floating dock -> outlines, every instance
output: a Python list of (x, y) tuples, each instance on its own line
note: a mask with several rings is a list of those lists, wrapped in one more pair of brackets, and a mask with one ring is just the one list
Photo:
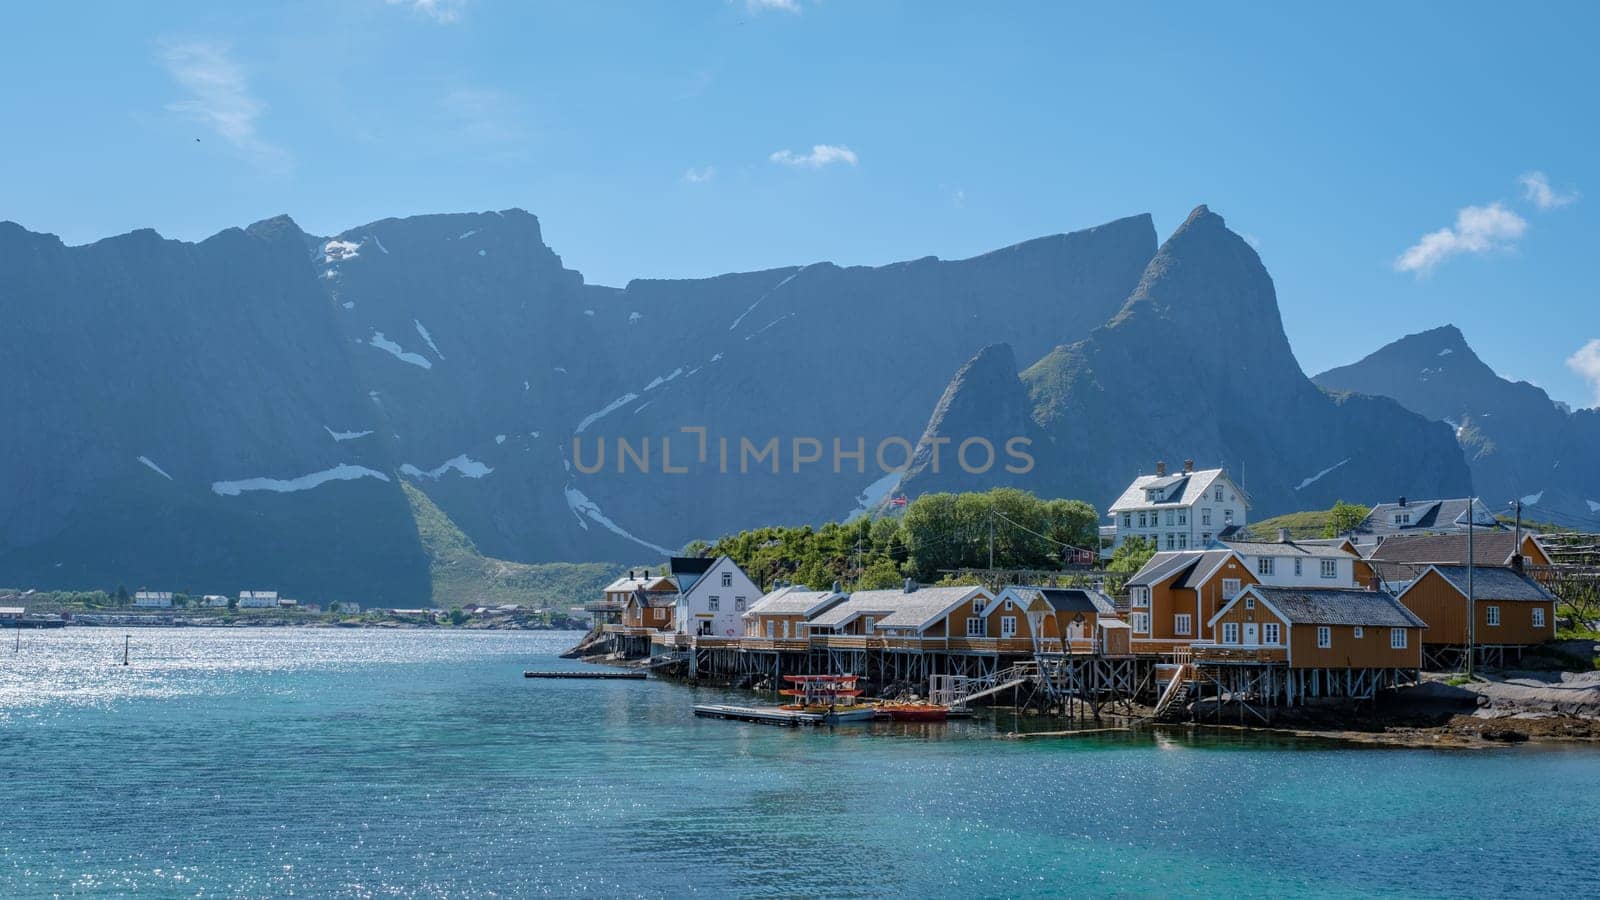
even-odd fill
[(547, 671), (525, 670), (523, 674), (525, 678), (546, 679), (578, 679), (601, 680), (643, 680), (647, 679), (647, 673), (642, 671), (598, 671), (582, 670), (560, 671)]
[(827, 717), (823, 714), (786, 710), (773, 707), (753, 707), (713, 704), (693, 706), (694, 715), (701, 717), (742, 721), (793, 727), (805, 725), (823, 725)]

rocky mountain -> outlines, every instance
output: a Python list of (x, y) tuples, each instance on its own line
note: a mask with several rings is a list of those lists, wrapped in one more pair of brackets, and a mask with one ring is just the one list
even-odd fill
[[(0, 411), (8, 425), (0, 451), (0, 583), (48, 587), (163, 586), (195, 592), (273, 587), (306, 599), (411, 605), (430, 599), (430, 561), (411, 511), (421, 505), (491, 561), (654, 560), (689, 541), (764, 524), (817, 522), (880, 506), (891, 491), (979, 489), (1002, 483), (1105, 505), (1136, 472), (1160, 457), (1228, 464), (1256, 496), (1258, 514), (1326, 505), (1335, 499), (1464, 492), (1468, 473), (1448, 429), (1380, 398), (1324, 395), (1302, 375), (1284, 338), (1271, 281), (1254, 252), (1202, 206), (1160, 249), (1148, 215), (1039, 239), (965, 260), (922, 259), (873, 268), (816, 264), (698, 279), (634, 281), (621, 288), (589, 285), (544, 242), (538, 220), (522, 210), (381, 220), (331, 236), (309, 236), (285, 216), (188, 244), (143, 231), (75, 247), (8, 223), (0, 225), (0, 309), (11, 351)], [(961, 446), (980, 437), (997, 456), (977, 475), (960, 466)], [(988, 462), (980, 442), (965, 459)]]
[(1028, 409), (1038, 465), (1024, 483), (1042, 494), (1087, 497), (1104, 507), (1136, 473), (1161, 460), (1193, 459), (1227, 466), (1254, 496), (1255, 515), (1328, 506), (1340, 498), (1460, 495), (1471, 479), (1446, 426), (1426, 421), (1384, 398), (1324, 394), (1301, 372), (1284, 334), (1272, 282), (1255, 251), (1203, 205), (1157, 251), (1121, 310), (1082, 340), (1058, 346), (1015, 378), (973, 377), (1004, 355), (992, 349), (970, 362), (951, 385), (943, 407), (991, 411), (988, 417), (967, 413), (955, 430), (945, 428), (952, 417), (936, 415), (929, 432), (1015, 428), (1015, 409)]
[(1501, 378), (1475, 354), (1458, 328), (1448, 325), (1398, 339), (1355, 363), (1330, 370), (1314, 377), (1317, 384), (1329, 389), (1392, 398), (1408, 409), (1453, 428), (1472, 472), (1474, 487), (1494, 508), (1517, 497), (1529, 506), (1525, 514), (1570, 525), (1593, 521), (1600, 508), (1600, 471), (1594, 466), (1600, 444), (1600, 409), (1572, 410), (1551, 400), (1545, 391), (1529, 383)]

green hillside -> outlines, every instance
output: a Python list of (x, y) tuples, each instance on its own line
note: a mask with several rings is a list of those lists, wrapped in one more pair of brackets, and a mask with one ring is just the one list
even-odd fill
[(597, 597), (603, 587), (628, 567), (613, 563), (556, 563), (526, 564), (484, 557), (473, 543), (423, 492), (405, 481), (401, 481), (431, 568), (433, 605), (444, 608), (472, 603), (489, 604), (513, 603), (549, 607), (567, 607)]

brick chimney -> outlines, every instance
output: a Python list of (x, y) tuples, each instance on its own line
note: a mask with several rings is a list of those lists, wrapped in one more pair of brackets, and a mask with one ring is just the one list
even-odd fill
[(1157, 477), (1163, 477), (1166, 473), (1166, 464), (1164, 460), (1156, 462), (1156, 468), (1155, 473)]
[(1184, 474), (1191, 474), (1194, 470), (1194, 459), (1184, 459)]

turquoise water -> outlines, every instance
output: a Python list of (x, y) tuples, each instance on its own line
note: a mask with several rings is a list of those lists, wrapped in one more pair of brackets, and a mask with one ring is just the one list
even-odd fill
[(1128, 894), (1388, 896), (1600, 895), (1600, 838), (1593, 824), (1600, 750), (1530, 748), (1466, 752), (1349, 748), (1242, 737), (1159, 734), (1009, 742), (989, 722), (793, 730), (693, 718), (691, 703), (749, 696), (660, 682), (525, 681), (522, 668), (572, 665), (553, 658), (575, 634), (180, 629), (135, 631), (131, 667), (120, 667), (121, 633), (82, 628), (24, 634), (21, 654), (0, 647), (0, 896), (64, 894), (437, 896), (550, 895), (852, 895), (994, 896)]

